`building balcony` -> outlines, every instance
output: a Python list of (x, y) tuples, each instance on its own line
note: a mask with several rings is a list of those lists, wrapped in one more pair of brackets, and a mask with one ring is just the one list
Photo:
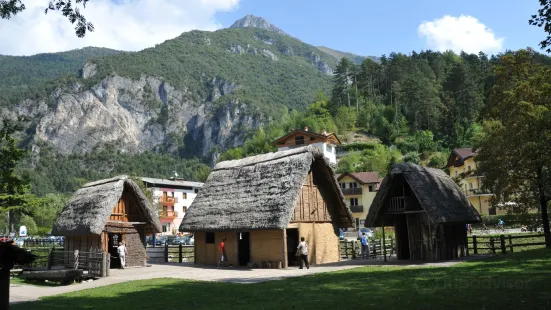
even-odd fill
[(159, 217), (162, 218), (176, 218), (178, 217), (178, 213), (177, 211), (169, 210), (161, 210), (163, 211), (159, 211)]
[(476, 196), (489, 196), (494, 195), (489, 191), (481, 189), (469, 189), (465, 191), (465, 195), (466, 193), (467, 197)]
[(178, 198), (176, 197), (170, 197), (166, 196), (168, 197), (160, 197), (159, 200), (160, 203), (165, 206), (168, 205), (173, 205), (178, 202)]
[(362, 188), (344, 188), (346, 189), (341, 189), (343, 193), (343, 195), (362, 195)]
[(348, 207), (350, 208), (350, 209), (352, 213), (363, 213), (364, 211), (363, 205), (353, 205)]

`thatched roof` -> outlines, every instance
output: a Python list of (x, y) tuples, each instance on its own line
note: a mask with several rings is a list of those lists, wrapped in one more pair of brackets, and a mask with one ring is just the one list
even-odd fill
[(482, 221), (476, 209), (469, 202), (467, 198), (458, 185), (445, 173), (441, 170), (437, 169), (422, 167), (417, 165), (406, 163), (401, 163), (393, 166), (389, 173), (383, 181), (371, 206), (366, 219), (366, 226), (371, 227), (380, 225), (380, 212), (387, 201), (392, 188), (396, 185), (401, 184), (402, 180), (407, 182), (420, 205), (427, 213), (432, 223), (473, 223)]
[(126, 176), (119, 176), (109, 179), (101, 180), (85, 184), (81, 189), (77, 190), (69, 202), (58, 216), (54, 224), (52, 231), (53, 235), (69, 236), (84, 235), (99, 235), (103, 230), (114, 208), (125, 190), (133, 194), (136, 202), (150, 232), (156, 233), (161, 231), (161, 225), (155, 209), (148, 200), (137, 184), (131, 179)]
[(340, 227), (353, 227), (352, 215), (346, 204), (333, 172), (321, 151), (314, 147), (308, 146), (290, 150), (260, 155), (239, 160), (220, 162), (214, 169), (186, 214), (180, 227), (180, 231), (212, 231), (233, 230), (282, 229), (287, 227), (291, 220), (297, 200), (311, 169), (314, 179), (330, 210), (332, 217), (337, 219)]

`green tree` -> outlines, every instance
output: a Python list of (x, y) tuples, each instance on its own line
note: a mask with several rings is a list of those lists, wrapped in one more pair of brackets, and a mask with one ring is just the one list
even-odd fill
[(335, 70), (333, 79), (332, 102), (332, 110), (336, 111), (337, 108), (343, 106), (351, 107), (354, 98), (351, 98), (351, 87), (355, 79), (355, 65), (347, 58), (343, 56), (339, 62)]
[(8, 228), (9, 232), (14, 232), (18, 218), (25, 212), (24, 208), (36, 202), (33, 196), (28, 193), (30, 188), (29, 180), (19, 175), (16, 171), (16, 167), (23, 159), (26, 153), (25, 150), (18, 148), (16, 140), (13, 136), (17, 130), (16, 124), (4, 118), (2, 127), (0, 130), (0, 212), (8, 214)]
[(530, 21), (529, 19), (529, 24), (539, 27), (543, 27), (544, 31), (548, 34), (546, 38), (540, 42), (540, 48), (545, 49), (549, 53), (551, 53), (551, 0), (539, 0), (541, 7), (538, 11), (538, 15), (532, 15)]
[(354, 130), (357, 119), (356, 112), (354, 108), (344, 107), (339, 107), (335, 116), (334, 120), (338, 128), (340, 133), (344, 133), (349, 132)]
[[(84, 37), (87, 31), (92, 32), (94, 28), (93, 24), (87, 21), (85, 17), (80, 12), (78, 5), (81, 4), (84, 8), (89, 0), (50, 0), (45, 10), (46, 13), (51, 10), (61, 12), (62, 15), (68, 19), (71, 24), (75, 24), (75, 34), (80, 38)], [(0, 19), (9, 19), (25, 10), (26, 8), (22, 0), (5, 0), (0, 2)]]
[(495, 85), (492, 92), (492, 108), (489, 112), (489, 119), (485, 123), (484, 134), (480, 140), (480, 150), (477, 158), (480, 162), (479, 169), (485, 176), (485, 185), (495, 193), (495, 202), (513, 201), (521, 203), (526, 207), (539, 206), (543, 223), (547, 247), (551, 247), (551, 239), (549, 235), (549, 222), (547, 207), (551, 199), (551, 121), (551, 74), (551, 68), (533, 62), (534, 55), (531, 51), (522, 50), (502, 56), (495, 68)]
[(41, 235), (45, 234), (50, 232), (53, 226), (54, 221), (59, 213), (67, 203), (69, 199), (69, 196), (61, 194), (57, 194), (51, 193), (41, 198), (39, 202), (30, 209), (30, 213), (35, 223), (37, 228), (37, 232)]

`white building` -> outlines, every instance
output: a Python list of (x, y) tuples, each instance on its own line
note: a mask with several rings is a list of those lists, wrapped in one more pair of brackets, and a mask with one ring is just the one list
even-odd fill
[(321, 134), (308, 131), (308, 127), (305, 127), (304, 130), (294, 130), (284, 136), (279, 138), (272, 143), (274, 145), (278, 148), (278, 151), (282, 151), (308, 145), (314, 146), (321, 150), (330, 163), (337, 164), (336, 153), (336, 147), (342, 143), (334, 133), (327, 133), (324, 129)]
[(183, 218), (187, 210), (195, 198), (198, 192), (202, 187), (204, 183), (186, 181), (181, 179), (162, 179), (143, 177), (142, 179), (147, 188), (153, 192), (154, 200), (158, 204), (159, 216), (162, 226), (162, 235), (174, 235), (178, 233), (178, 229)]

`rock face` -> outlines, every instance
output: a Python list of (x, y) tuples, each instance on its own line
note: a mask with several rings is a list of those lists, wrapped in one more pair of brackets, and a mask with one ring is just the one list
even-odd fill
[(53, 103), (49, 106), (44, 102), (22, 101), (13, 112), (33, 118), (35, 122), (34, 143), (46, 142), (62, 153), (83, 153), (109, 145), (120, 151), (133, 153), (154, 150), (181, 151), (182, 145), (185, 152), (203, 156), (210, 156), (223, 149), (242, 145), (247, 129), (259, 128), (265, 121), (261, 115), (250, 112), (248, 107), (235, 100), (215, 103), (211, 102), (238, 89), (239, 85), (220, 79), (215, 79), (210, 83), (212, 91), (209, 98), (193, 99), (190, 94), (176, 89), (158, 78), (142, 76), (138, 81), (114, 75), (87, 89), (80, 85), (73, 85), (64, 90), (56, 90), (51, 97)]
[(236, 21), (230, 28), (258, 28), (267, 30), (275, 32), (282, 35), (289, 36), (289, 35), (279, 28), (273, 25), (263, 18), (252, 15), (248, 15), (243, 18)]

